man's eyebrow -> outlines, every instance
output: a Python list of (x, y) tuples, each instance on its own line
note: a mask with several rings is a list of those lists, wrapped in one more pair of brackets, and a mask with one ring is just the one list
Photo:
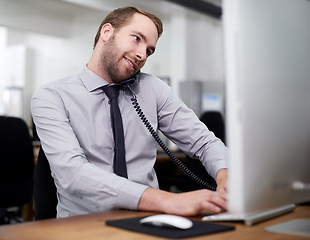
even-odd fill
[(148, 41), (147, 40), (146, 36), (141, 32), (139, 31), (133, 31), (135, 35), (136, 34), (139, 35), (144, 41)]

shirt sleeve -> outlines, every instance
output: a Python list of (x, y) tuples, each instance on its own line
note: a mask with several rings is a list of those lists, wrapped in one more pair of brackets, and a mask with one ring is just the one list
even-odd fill
[(70, 199), (76, 206), (77, 211), (86, 204), (90, 210), (93, 212), (116, 208), (136, 209), (141, 195), (146, 190), (147, 186), (130, 181), (106, 170), (100, 168), (88, 161), (71, 126), (67, 111), (60, 95), (54, 87), (42, 87), (35, 92), (32, 98), (31, 105), (32, 116), (43, 148), (51, 167), (52, 174), (54, 178), (58, 193), (62, 195), (62, 199)]
[(180, 98), (175, 95), (169, 86), (163, 85), (158, 94), (159, 130), (161, 131), (184, 152), (191, 157), (195, 158), (199, 158), (211, 176), (215, 179), (217, 171), (223, 168), (227, 168), (227, 149), (223, 142), (212, 133), (199, 119), (194, 112), (183, 103)]

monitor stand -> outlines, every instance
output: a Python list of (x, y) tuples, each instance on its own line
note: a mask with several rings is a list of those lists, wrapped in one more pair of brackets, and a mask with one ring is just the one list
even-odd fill
[(310, 219), (295, 219), (289, 221), (274, 225), (270, 226), (265, 228), (265, 231), (269, 232), (278, 233), (295, 235), (302, 236), (310, 237)]

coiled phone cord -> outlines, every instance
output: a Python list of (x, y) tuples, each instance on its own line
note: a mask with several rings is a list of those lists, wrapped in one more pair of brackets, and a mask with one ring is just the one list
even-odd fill
[(130, 91), (132, 96), (131, 100), (134, 107), (138, 115), (144, 124), (155, 140), (163, 150), (172, 160), (175, 165), (184, 173), (193, 180), (195, 181), (203, 187), (211, 190), (216, 191), (216, 188), (212, 185), (208, 183), (200, 178), (195, 174), (178, 159), (173, 155), (173, 154), (163, 142), (154, 129), (146, 117), (141, 108), (137, 100), (137, 98), (135, 94), (129, 85), (127, 86)]

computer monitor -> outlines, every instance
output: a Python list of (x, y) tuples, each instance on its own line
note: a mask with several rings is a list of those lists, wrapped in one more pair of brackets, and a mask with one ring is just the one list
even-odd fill
[(230, 212), (243, 213), (272, 208), (291, 203), (302, 203), (310, 200), (310, 74), (310, 0), (223, 0), (223, 6), (224, 49), (226, 74), (226, 103), (227, 145), (229, 149), (229, 164), (228, 203)]

